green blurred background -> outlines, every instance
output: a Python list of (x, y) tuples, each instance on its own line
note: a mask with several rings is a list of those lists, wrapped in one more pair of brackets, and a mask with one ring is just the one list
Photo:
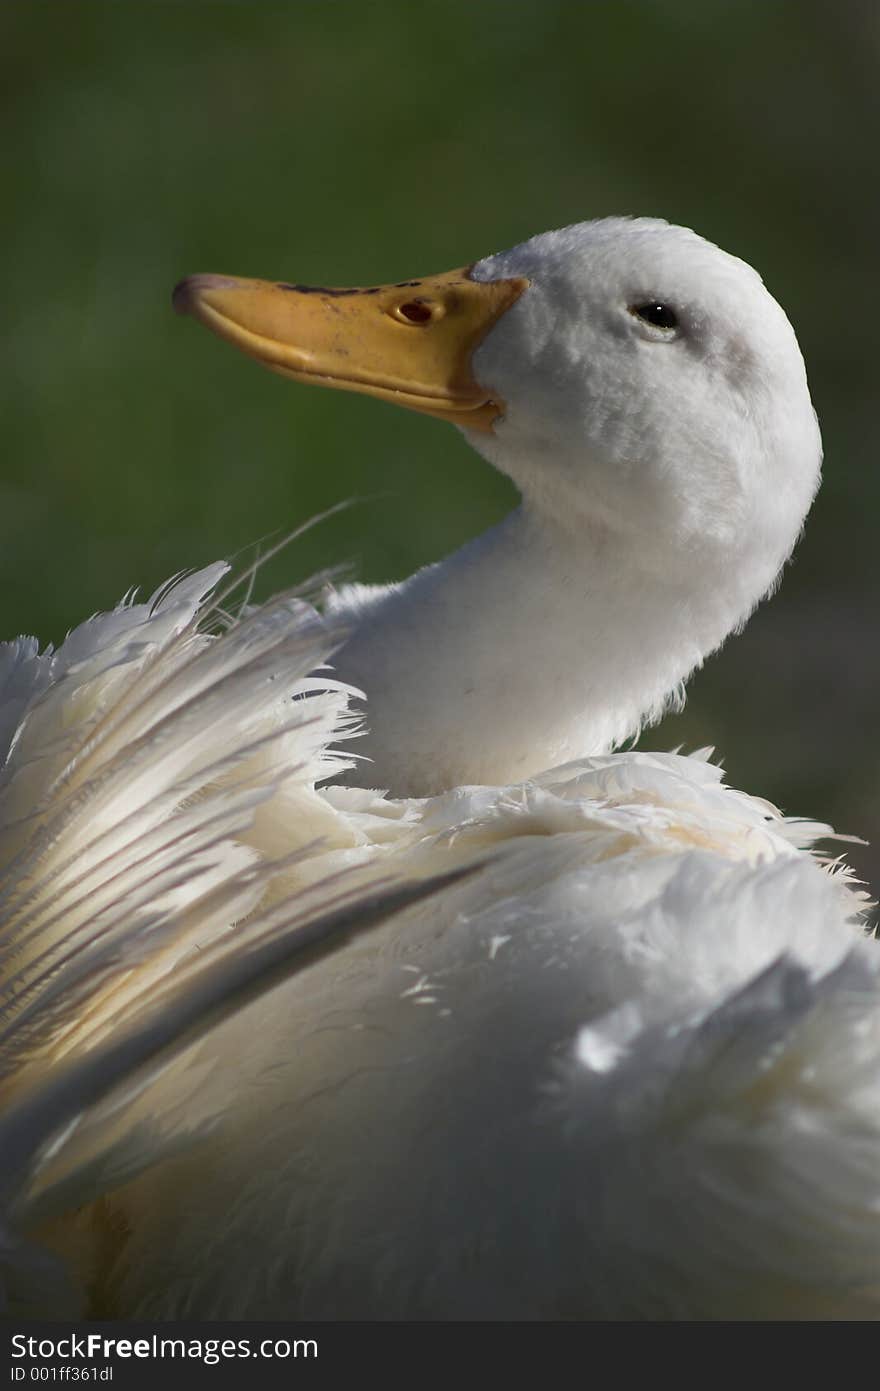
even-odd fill
[[(643, 737), (645, 747), (717, 745), (733, 781), (800, 814), (820, 816), (880, 843), (875, 520), (880, 501), (875, 396), (880, 5), (852, 0), (643, 0), (639, 3), (576, 3), (572, 0), (328, 0), (312, 3), (5, 2), (1, 12), (4, 315), (0, 487), (0, 631), (58, 640), (67, 628), (136, 584), (148, 590), (174, 571), (234, 553), (347, 497), (362, 500), (295, 543), (261, 573), (263, 596), (329, 563), (351, 561), (365, 580), (400, 577), (484, 528), (511, 506), (512, 494), (449, 426), (356, 396), (298, 388), (260, 369), (169, 310), (169, 289), (182, 274), (201, 269), (342, 285), (380, 282), (459, 265), (547, 228), (608, 213), (649, 213), (690, 225), (758, 267), (798, 328), (826, 441), (825, 483), (782, 590), (693, 682), (687, 711)], [(879, 852), (858, 849), (852, 859), (880, 887)]]

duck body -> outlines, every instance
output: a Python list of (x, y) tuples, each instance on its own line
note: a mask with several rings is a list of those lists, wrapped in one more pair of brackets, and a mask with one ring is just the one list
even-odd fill
[[(6, 1116), (71, 1058), (81, 1068), (181, 977), (185, 986), (213, 949), (243, 960), (260, 933), (254, 906), (231, 934), (225, 924), (259, 899), (308, 914), (345, 894), (358, 906), (390, 872), (407, 884), (468, 865), (475, 871), (301, 971), (171, 1056), (158, 1076), (128, 1071), (103, 1106), (78, 1108), (63, 1145), (37, 1149), (13, 1204), (16, 1230), (41, 1236), (73, 1275), (75, 1288), (53, 1306), (71, 1316), (230, 1319), (870, 1317), (880, 1239), (876, 1203), (880, 1123), (877, 946), (861, 935), (862, 898), (807, 851), (827, 827), (784, 820), (766, 804), (724, 787), (720, 770), (702, 756), (630, 753), (583, 759), (516, 786), (465, 788), (410, 801), (322, 783), (345, 711), (335, 688), (290, 702), (276, 675), (299, 647), (305, 682), (317, 639), (307, 609), (279, 606), (271, 620), (276, 644), (248, 727), (222, 725), (227, 823), (220, 837), (208, 796), (217, 779), (213, 755), (190, 741), (256, 639), (251, 619), (188, 656), (182, 687), (170, 681), (206, 581), (193, 580), (170, 614), (130, 611), (132, 632), (82, 672), (83, 710), (110, 710), (148, 686), (164, 691), (137, 740), (160, 738), (173, 757), (150, 760), (151, 796), (138, 811), (151, 819), (105, 862), (97, 851), (117, 824), (113, 768), (92, 767), (88, 786), (70, 786), (84, 836), (78, 865), (50, 852), (45, 930), (56, 938), (60, 906), (82, 913), (79, 866), (94, 865), (89, 926), (78, 963), (75, 928), (61, 934), (66, 958), (26, 1063), (6, 1074)], [(62, 682), (41, 691), (36, 709), (69, 711), (76, 692)], [(47, 793), (70, 756), (58, 745), (41, 769)], [(131, 784), (109, 745), (122, 798)], [(23, 1259), (19, 1258), (9, 1285), (20, 1303)], [(107, 899), (119, 929), (106, 941)], [(182, 858), (175, 852), (185, 832), (197, 836)], [(36, 796), (52, 825), (54, 796)], [(42, 1310), (53, 1287), (40, 1275)], [(204, 829), (191, 826), (193, 797)]]
[[(214, 329), (288, 375), (351, 386), (351, 354), (339, 353), (334, 322), (361, 324), (362, 389), (456, 421), (481, 453), (518, 483), (523, 505), (489, 534), (398, 586), (332, 594), (322, 617), (300, 597), (281, 598), (206, 632), (227, 608), (217, 568), (83, 626), (54, 657), (12, 648), (2, 700), (8, 738), (0, 800), (6, 878), (0, 1088), (9, 1300), (14, 1309), (149, 1318), (551, 1319), (876, 1317), (880, 1275), (880, 957), (863, 930), (864, 900), (843, 871), (811, 853), (827, 826), (793, 820), (728, 787), (708, 757), (609, 751), (674, 698), (682, 682), (767, 593), (794, 544), (817, 484), (821, 443), (790, 324), (752, 270), (688, 232), (649, 220), (609, 220), (549, 234), (443, 280), (340, 293), (198, 276), (179, 297)], [(462, 314), (469, 356), (437, 378), (430, 331), (447, 355)], [(49, 1286), (32, 1243), (39, 1236), (70, 1276)], [(353, 717), (365, 695), (368, 733), (352, 744)], [(403, 380), (396, 352), (423, 364)]]
[(876, 1317), (872, 1293), (880, 1236), (871, 1204), (877, 1190), (877, 965), (870, 944), (860, 946), (844, 888), (787, 846), (769, 863), (739, 858), (750, 835), (768, 836), (763, 810), (741, 803), (728, 845), (681, 848), (686, 812), (674, 826), (679, 798), (700, 818), (719, 791), (715, 770), (680, 759), (621, 756), (615, 767), (589, 762), (544, 787), (524, 786), (459, 800), (460, 828), (446, 806), (426, 805), (420, 831), (439, 823), (455, 857), (478, 844), (510, 845), (500, 864), (429, 910), (423, 908), (245, 1012), (201, 1052), (214, 1069), (200, 1097), (223, 1114), (210, 1143), (151, 1171), (110, 1200), (109, 1210), (130, 1234), (105, 1285), (109, 1311), (153, 1318), (462, 1319)]

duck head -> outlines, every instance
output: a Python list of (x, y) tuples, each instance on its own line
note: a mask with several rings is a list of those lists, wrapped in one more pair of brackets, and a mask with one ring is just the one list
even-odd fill
[(794, 544), (818, 484), (822, 445), (795, 333), (754, 269), (693, 233), (657, 219), (614, 217), (547, 232), (459, 271), (382, 286), (341, 289), (209, 275), (190, 276), (175, 289), (175, 305), (274, 370), (300, 381), (370, 394), (456, 423), (479, 453), (514, 481), (532, 506), (568, 527), (589, 523), (631, 539), (645, 568), (664, 572), (701, 562), (709, 569), (752, 568), (756, 600), (769, 586)]
[(653, 556), (665, 574), (675, 564), (689, 565), (698, 557), (725, 565), (753, 557), (770, 582), (794, 544), (819, 482), (821, 439), (796, 338), (788, 318), (752, 268), (690, 231), (653, 219), (608, 218), (539, 235), (517, 247), (477, 263), (471, 274), (480, 283), (498, 283), (515, 276), (530, 283), (473, 354), (474, 376), (506, 406), (488, 435), (469, 434), (474, 447), (516, 482), (526, 496), (575, 525), (585, 516), (633, 537), (646, 564)]

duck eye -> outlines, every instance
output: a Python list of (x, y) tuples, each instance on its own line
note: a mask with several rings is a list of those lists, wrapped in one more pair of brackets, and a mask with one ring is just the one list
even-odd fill
[(648, 302), (643, 304), (632, 305), (629, 310), (632, 314), (655, 327), (665, 330), (675, 330), (679, 324), (678, 316), (670, 306), (659, 302)]

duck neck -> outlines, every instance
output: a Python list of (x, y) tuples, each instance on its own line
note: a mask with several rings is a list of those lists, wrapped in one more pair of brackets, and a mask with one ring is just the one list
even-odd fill
[(333, 662), (340, 676), (366, 692), (368, 735), (351, 748), (373, 760), (350, 775), (350, 782), (388, 788), (395, 795), (426, 796), (466, 783), (511, 783), (579, 756), (606, 752), (660, 714), (686, 677), (747, 613), (753, 601), (730, 595), (729, 586), (703, 581), (684, 566), (675, 579), (645, 572), (637, 542), (579, 518), (576, 529), (525, 502), (501, 523), (447, 558), (388, 590), (343, 599), (340, 607), (352, 624), (352, 634)]

